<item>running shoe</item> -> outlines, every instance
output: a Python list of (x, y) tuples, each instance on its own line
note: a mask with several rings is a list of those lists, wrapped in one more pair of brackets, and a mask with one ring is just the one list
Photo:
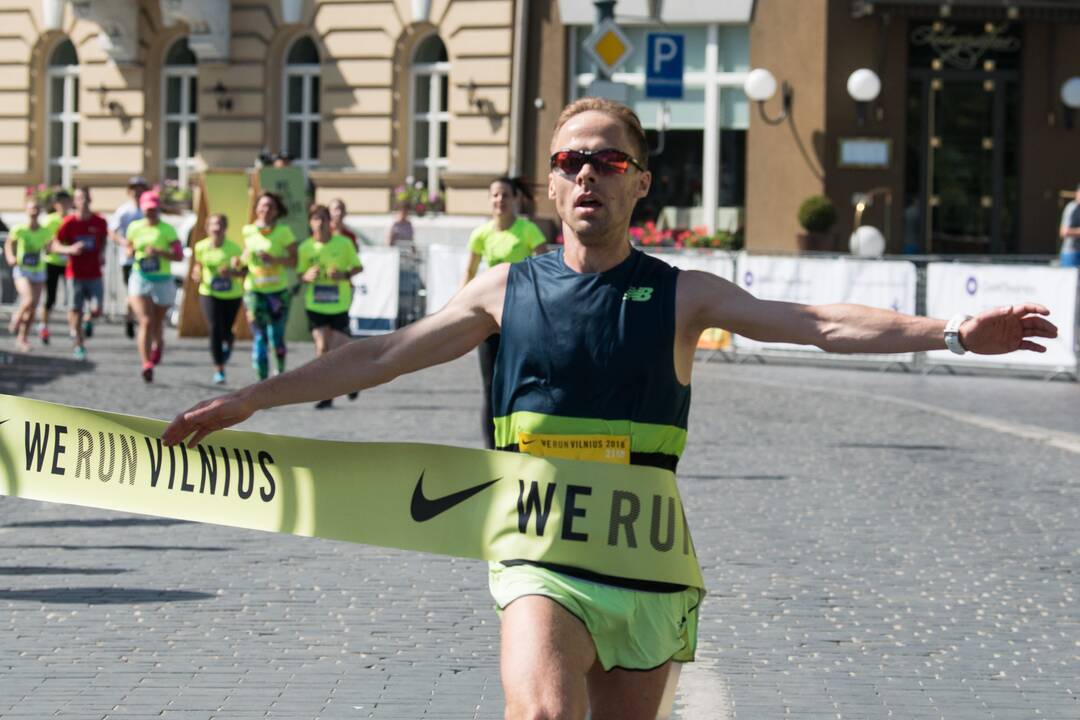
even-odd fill
[(350, 401), (354, 401), (358, 398), (359, 392), (360, 391), (356, 391), (352, 392), (350, 392), (347, 396)]
[(151, 363), (144, 363), (141, 373), (142, 377), (146, 383), (153, 383), (153, 373), (154, 365)]
[(39, 331), (39, 336), (42, 344), (47, 345), (49, 344), (50, 337), (50, 333), (48, 327), (44, 325), (41, 325)]
[(216, 371), (213, 377), (213, 383), (217, 385), (221, 385), (225, 384), (226, 380), (225, 372), (220, 371)]
[(92, 320), (86, 319), (83, 324), (83, 332), (84, 336), (88, 338), (93, 336), (94, 326)]
[(87, 354), (83, 346), (77, 346), (74, 348), (73, 355), (74, 359), (78, 361), (82, 361), (86, 360)]
[(127, 337), (132, 339), (135, 338), (135, 321), (129, 318), (125, 320), (125, 333)]
[(317, 402), (314, 406), (315, 409), (327, 409), (332, 407), (333, 401), (332, 399), (327, 399)]
[(163, 354), (163, 350), (161, 346), (154, 344), (151, 348), (150, 362), (154, 365), (160, 364), (162, 359)]

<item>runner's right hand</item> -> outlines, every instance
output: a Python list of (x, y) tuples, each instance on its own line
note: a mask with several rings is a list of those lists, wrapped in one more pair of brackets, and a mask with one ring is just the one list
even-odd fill
[(226, 428), (239, 423), (251, 416), (255, 409), (238, 391), (202, 402), (177, 415), (167, 427), (162, 435), (163, 442), (170, 446), (186, 442), (188, 448), (193, 448), (205, 437), (212, 432)]

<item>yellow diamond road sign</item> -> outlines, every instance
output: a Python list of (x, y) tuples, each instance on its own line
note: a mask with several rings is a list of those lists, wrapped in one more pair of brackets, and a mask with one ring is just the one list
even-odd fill
[(612, 20), (608, 19), (600, 23), (586, 39), (584, 45), (587, 52), (610, 76), (632, 53), (633, 47), (623, 32)]

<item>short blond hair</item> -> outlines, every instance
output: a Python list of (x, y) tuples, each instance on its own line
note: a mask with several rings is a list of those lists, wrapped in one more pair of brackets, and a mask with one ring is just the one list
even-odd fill
[(626, 105), (605, 98), (595, 97), (583, 97), (566, 106), (558, 117), (552, 135), (552, 142), (566, 123), (575, 116), (585, 112), (592, 111), (601, 112), (621, 122), (625, 129), (630, 141), (634, 145), (632, 149), (636, 160), (644, 167), (648, 167), (648, 142), (640, 120), (636, 113)]

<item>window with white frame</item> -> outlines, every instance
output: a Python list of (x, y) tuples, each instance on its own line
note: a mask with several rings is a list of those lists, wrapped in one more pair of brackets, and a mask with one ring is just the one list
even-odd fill
[(196, 156), (198, 123), (197, 60), (186, 39), (181, 37), (169, 50), (165, 59), (163, 73), (163, 95), (164, 99), (162, 128), (163, 134), (163, 178), (174, 183), (179, 189), (189, 188), (190, 178), (196, 167)]
[(293, 163), (307, 171), (318, 165), (321, 115), (320, 110), (320, 56), (314, 42), (308, 37), (302, 37), (292, 45), (286, 57), (284, 103), (284, 151), (293, 158)]
[(445, 46), (438, 36), (432, 35), (420, 43), (413, 57), (412, 74), (412, 130), (410, 147), (411, 163), (414, 175), (425, 183), (430, 193), (438, 192), (440, 172), (448, 167), (448, 124), (450, 116), (448, 109), (450, 64)]
[(46, 183), (51, 186), (71, 187), (73, 172), (78, 166), (79, 100), (79, 65), (76, 51), (70, 40), (64, 40), (55, 49), (50, 58), (47, 70), (47, 131), (45, 136), (47, 165), (46, 170)]

